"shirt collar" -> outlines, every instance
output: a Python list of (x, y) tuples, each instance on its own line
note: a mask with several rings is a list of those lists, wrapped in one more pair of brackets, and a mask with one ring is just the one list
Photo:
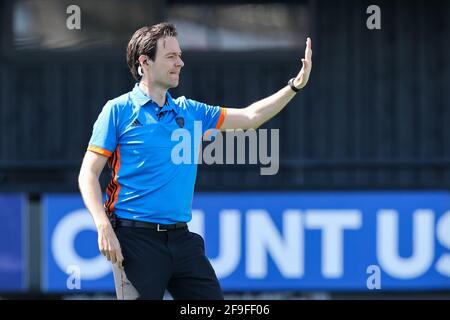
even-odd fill
[(166, 93), (166, 102), (162, 109), (162, 110), (166, 111), (170, 111), (171, 110), (178, 114), (178, 109), (173, 100), (173, 99), (170, 94), (168, 90)]
[[(131, 97), (133, 101), (133, 103), (139, 107), (141, 107), (148, 103), (148, 102), (152, 102), (156, 104), (152, 99), (143, 92), (139, 86), (139, 83), (136, 83), (131, 93)], [(172, 110), (177, 113), (179, 113), (178, 112), (173, 100), (169, 92), (167, 90), (166, 95), (166, 102), (161, 111), (168, 111)]]

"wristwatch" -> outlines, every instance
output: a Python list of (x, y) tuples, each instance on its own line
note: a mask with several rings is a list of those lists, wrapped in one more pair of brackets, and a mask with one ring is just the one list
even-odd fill
[(300, 92), (300, 88), (295, 87), (293, 83), (293, 82), (295, 78), (293, 78), (289, 80), (288, 83), (288, 84), (293, 91), (297, 93), (299, 90)]

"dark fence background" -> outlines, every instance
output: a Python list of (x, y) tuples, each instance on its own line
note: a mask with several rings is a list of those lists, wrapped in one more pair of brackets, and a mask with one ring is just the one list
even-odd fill
[[(307, 1), (311, 13), (309, 34), (312, 38), (314, 67), (309, 85), (282, 112), (262, 128), (280, 128), (280, 170), (276, 176), (259, 176), (259, 166), (252, 165), (200, 166), (196, 190), (373, 189), (446, 189), (450, 187), (450, 29), (450, 1), (376, 1), (382, 10), (382, 29), (371, 31), (366, 28), (366, 8), (372, 2), (355, 0), (319, 1)], [(77, 191), (77, 175), (95, 119), (106, 101), (130, 90), (134, 84), (127, 68), (123, 50), (114, 52), (52, 53), (37, 52), (12, 54), (3, 53), (0, 65), (0, 191), (27, 191), (33, 193), (49, 191)], [(242, 52), (185, 52), (180, 86), (171, 93), (175, 96), (184, 95), (196, 100), (238, 108), (243, 107), (280, 89), (299, 70), (303, 49)], [(9, 7), (3, 2), (3, 17)], [(3, 34), (2, 43), (7, 43), (7, 35)], [(103, 183), (109, 177), (105, 173)]]

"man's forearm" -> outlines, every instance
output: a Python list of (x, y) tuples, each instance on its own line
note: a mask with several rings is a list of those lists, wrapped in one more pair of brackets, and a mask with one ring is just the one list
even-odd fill
[(290, 101), (296, 94), (289, 86), (286, 86), (280, 90), (272, 95), (268, 97), (258, 101), (252, 104), (246, 108), (246, 112), (248, 112), (250, 120), (251, 128), (255, 129), (273, 117), (281, 111)]
[(94, 222), (97, 227), (108, 225), (109, 221), (102, 204), (102, 197), (101, 188), (98, 179), (94, 174), (90, 173), (81, 173), (79, 179), (79, 186), (85, 205), (89, 211), (93, 218)]

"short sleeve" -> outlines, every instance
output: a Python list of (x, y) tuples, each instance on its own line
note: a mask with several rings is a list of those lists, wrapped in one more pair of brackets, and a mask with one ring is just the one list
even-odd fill
[(116, 148), (117, 142), (117, 133), (118, 115), (118, 111), (110, 101), (108, 101), (103, 108), (96, 121), (94, 124), (91, 138), (89, 142), (88, 150), (101, 154), (108, 157), (112, 155)]
[(189, 99), (185, 101), (187, 101), (188, 105), (190, 111), (193, 112), (194, 116), (197, 121), (202, 121), (202, 128), (203, 134), (210, 129), (219, 129), (222, 125), (226, 115), (226, 108), (218, 106), (213, 106), (193, 100)]

